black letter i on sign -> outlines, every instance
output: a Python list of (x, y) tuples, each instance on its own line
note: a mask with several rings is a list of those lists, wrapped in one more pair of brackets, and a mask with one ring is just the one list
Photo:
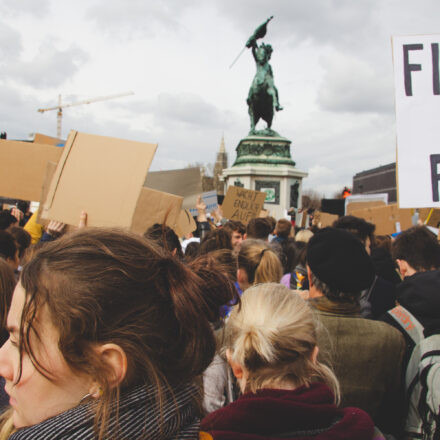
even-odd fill
[(439, 67), (439, 47), (438, 43), (432, 43), (431, 45), (432, 55), (433, 77), (433, 91), (434, 95), (440, 95), (440, 88)]

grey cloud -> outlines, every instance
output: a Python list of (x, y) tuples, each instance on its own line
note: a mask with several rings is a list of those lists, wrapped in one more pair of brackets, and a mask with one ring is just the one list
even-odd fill
[(280, 0), (269, 2), (265, 0), (240, 1), (230, 0), (223, 0), (216, 4), (220, 12), (234, 21), (244, 34), (248, 34), (267, 17), (274, 15), (275, 19), (269, 26), (268, 35), (275, 40), (286, 40), (294, 43), (305, 40), (313, 40), (321, 45), (336, 41), (345, 44), (353, 44), (356, 35), (363, 35), (373, 22), (374, 11), (380, 4), (379, 0), (365, 0), (361, 2), (354, 2), (350, 0), (298, 2)]
[(96, 0), (94, 4), (88, 9), (85, 15), (87, 19), (94, 21), (107, 33), (111, 35), (118, 35), (118, 37), (123, 39), (136, 37), (138, 35), (156, 35), (163, 32), (178, 31), (182, 31), (183, 28), (179, 21), (179, 17), (183, 11), (192, 6), (193, 1), (189, 1), (169, 0), (165, 2), (156, 1), (154, 2), (147, 2), (143, 0), (130, 0), (130, 2), (125, 2), (118, 0)]
[(2, 43), (0, 46), (0, 64), (6, 64), (12, 60), (17, 59), (22, 50), (22, 42), (20, 33), (11, 27), (3, 21), (0, 21), (0, 40)]
[(393, 112), (393, 83), (391, 67), (387, 74), (375, 70), (375, 65), (368, 64), (355, 58), (347, 57), (337, 54), (323, 62), (324, 65), (327, 69), (322, 82), (318, 91), (318, 103), (322, 109), (329, 111), (342, 112), (349, 112), (360, 113), (365, 112), (388, 113)]
[(174, 122), (191, 125), (208, 126), (212, 126), (216, 127), (221, 126), (224, 121), (224, 115), (213, 105), (203, 100), (200, 96), (193, 94), (186, 94), (184, 93), (172, 95), (174, 94), (161, 93), (158, 97), (156, 114), (159, 121), (170, 120)]
[(2, 76), (21, 83), (35, 87), (45, 87), (49, 88), (56, 87), (62, 84), (76, 73), (80, 66), (88, 59), (88, 55), (80, 48), (73, 46), (64, 50), (58, 50), (52, 43), (48, 42), (40, 48), (39, 54), (33, 60), (27, 61), (16, 61), (8, 64), (4, 67)]
[(49, 0), (2, 0), (0, 4), (0, 11), (3, 16), (11, 16), (24, 15), (26, 14), (41, 17), (48, 13), (49, 9)]

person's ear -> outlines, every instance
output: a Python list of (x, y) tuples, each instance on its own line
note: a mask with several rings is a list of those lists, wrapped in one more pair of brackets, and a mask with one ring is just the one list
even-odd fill
[(310, 268), (307, 264), (306, 268), (307, 266), (307, 275), (309, 283), (309, 286), (313, 286), (312, 277), (311, 275), (312, 273)]
[(243, 240), (246, 240), (247, 238), (247, 233), (244, 233), (243, 236)]
[(399, 268), (399, 271), (403, 279), (407, 275), (409, 271), (409, 265), (406, 260), (396, 259), (396, 262)]
[(233, 360), (232, 361), (231, 353), (229, 349), (227, 349), (226, 352), (226, 357), (229, 364), (235, 377), (238, 379), (242, 379), (244, 376), (244, 371), (242, 366), (238, 363)]
[(123, 349), (119, 345), (112, 343), (108, 343), (100, 346), (97, 348), (99, 354), (103, 360), (110, 368), (112, 372), (109, 382), (111, 386), (116, 386), (120, 384), (124, 379), (126, 375), (127, 371), (127, 357)]
[(317, 359), (319, 352), (319, 347), (317, 346), (315, 346), (312, 352), (312, 354), (311, 359), (313, 364), (315, 364), (317, 363)]
[(248, 283), (248, 279), (246, 271), (244, 269), (238, 268), (237, 271), (237, 282), (240, 284), (246, 284)]

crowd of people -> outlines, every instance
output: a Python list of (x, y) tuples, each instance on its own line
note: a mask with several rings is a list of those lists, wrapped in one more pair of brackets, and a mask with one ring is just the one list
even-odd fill
[(0, 212), (0, 430), (0, 439), (139, 439), (264, 440), (274, 439), (361, 440), (440, 439), (440, 245), (435, 235), (421, 224), (393, 236), (375, 236), (375, 225), (357, 217), (342, 216), (330, 227), (301, 229), (288, 219), (254, 218), (246, 224), (217, 217), (214, 223), (208, 218), (204, 204), (198, 200), (197, 230), (181, 238), (166, 224), (151, 225), (142, 236), (122, 230), (86, 227), (86, 214), (82, 212), (79, 227), (67, 229), (62, 223), (50, 222), (44, 227), (38, 224), (38, 212), (31, 213), (26, 202)]

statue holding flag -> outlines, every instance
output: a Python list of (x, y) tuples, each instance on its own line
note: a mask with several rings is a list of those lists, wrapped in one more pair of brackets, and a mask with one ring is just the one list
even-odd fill
[(280, 106), (277, 87), (275, 87), (272, 69), (269, 63), (273, 49), (271, 45), (262, 43), (258, 47), (257, 40), (263, 38), (267, 31), (267, 25), (273, 16), (259, 26), (248, 40), (246, 44), (246, 48), (251, 48), (256, 64), (257, 70), (248, 94), (247, 102), (251, 125), (251, 129), (250, 134), (256, 134), (255, 127), (260, 118), (267, 122), (267, 128), (265, 131), (269, 134), (274, 133), (271, 129), (272, 122), (274, 114), (274, 110), (279, 111), (284, 109)]

